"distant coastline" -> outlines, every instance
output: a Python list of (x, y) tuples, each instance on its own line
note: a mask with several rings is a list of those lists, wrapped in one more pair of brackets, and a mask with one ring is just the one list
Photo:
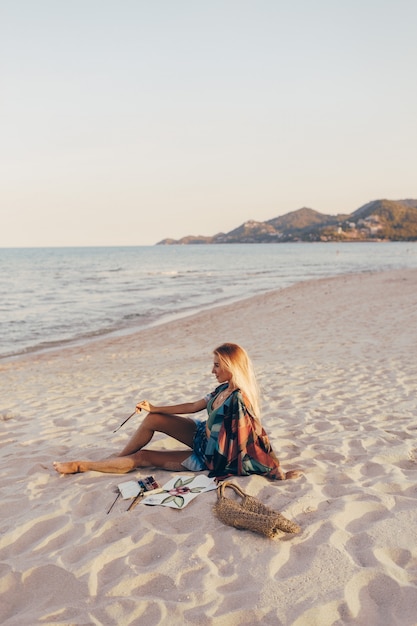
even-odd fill
[(378, 200), (367, 203), (350, 214), (326, 215), (309, 208), (303, 208), (264, 222), (250, 220), (228, 233), (219, 233), (213, 236), (189, 235), (178, 240), (167, 238), (157, 243), (157, 245), (181, 245), (239, 243), (276, 243), (299, 242), (346, 242), (417, 241), (417, 199), (398, 200)]

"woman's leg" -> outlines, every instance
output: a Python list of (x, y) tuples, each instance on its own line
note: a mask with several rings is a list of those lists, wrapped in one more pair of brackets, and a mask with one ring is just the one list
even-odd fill
[(153, 413), (149, 413), (144, 419), (126, 446), (117, 456), (97, 461), (74, 461), (61, 463), (56, 461), (53, 465), (56, 471), (65, 474), (92, 471), (115, 473), (126, 473), (140, 467), (157, 467), (173, 471), (180, 471), (182, 462), (190, 455), (189, 450), (183, 451), (167, 451), (141, 450), (152, 439), (154, 432), (158, 431), (170, 436), (192, 448), (193, 439), (196, 427), (195, 422), (189, 418), (173, 415), (168, 415)]
[(155, 432), (161, 432), (192, 448), (194, 435), (196, 428), (196, 424), (191, 418), (174, 415), (170, 415), (155, 413), (148, 413), (139, 426), (127, 444), (119, 454), (118, 456), (124, 456), (132, 454), (140, 450), (148, 444), (152, 438)]
[(59, 463), (54, 461), (53, 465), (56, 471), (63, 474), (70, 474), (89, 471), (94, 471), (106, 473), (124, 474), (138, 468), (153, 467), (173, 471), (179, 471), (184, 470), (182, 462), (191, 455), (189, 450), (181, 451), (167, 451), (145, 450), (140, 450), (132, 455), (115, 457), (103, 460), (95, 461), (84, 460)]

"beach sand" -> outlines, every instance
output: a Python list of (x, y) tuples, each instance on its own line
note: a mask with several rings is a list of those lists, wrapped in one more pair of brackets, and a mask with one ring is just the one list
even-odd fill
[[(415, 626), (417, 622), (417, 270), (346, 276), (303, 283), (129, 335), (0, 362), (1, 473), (0, 622), (6, 626), (63, 625), (223, 625), (324, 626), (349, 624)], [(134, 409), (136, 402), (145, 398), (159, 405), (198, 399), (216, 386), (212, 368), (212, 349), (226, 340), (244, 345), (254, 362), (263, 394), (263, 423), (284, 469), (302, 468), (305, 474), (297, 480), (271, 482), (260, 476), (233, 478), (238, 485), (301, 526), (301, 533), (272, 539), (224, 525), (212, 514), (217, 492), (202, 493), (182, 511), (141, 504), (127, 513), (127, 501), (119, 500), (107, 515), (119, 482), (152, 474), (162, 485), (176, 474), (146, 469), (122, 476), (93, 473), (62, 476), (53, 471), (52, 461), (103, 457), (121, 449), (141, 418), (137, 415), (114, 435), (113, 431)], [(174, 448), (176, 443), (158, 435), (155, 447)]]

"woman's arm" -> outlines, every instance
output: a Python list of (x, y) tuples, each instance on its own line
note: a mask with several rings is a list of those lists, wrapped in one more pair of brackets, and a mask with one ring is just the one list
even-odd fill
[(139, 402), (136, 406), (136, 411), (139, 412), (142, 410), (152, 413), (173, 414), (183, 414), (196, 413), (206, 408), (208, 402), (204, 399), (193, 402), (180, 404), (176, 405), (157, 407), (153, 405), (147, 400)]

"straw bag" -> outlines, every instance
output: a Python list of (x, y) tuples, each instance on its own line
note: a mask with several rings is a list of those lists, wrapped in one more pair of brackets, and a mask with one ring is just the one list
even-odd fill
[[(217, 517), (224, 523), (239, 529), (245, 529), (260, 533), (270, 538), (274, 538), (282, 531), (289, 533), (298, 533), (301, 529), (297, 524), (287, 519), (279, 513), (262, 504), (258, 499), (243, 492), (238, 485), (231, 482), (224, 482), (218, 488), (217, 493), (218, 499), (214, 507), (214, 511)], [(225, 491), (227, 487), (231, 488), (241, 497), (240, 501), (225, 496)]]

